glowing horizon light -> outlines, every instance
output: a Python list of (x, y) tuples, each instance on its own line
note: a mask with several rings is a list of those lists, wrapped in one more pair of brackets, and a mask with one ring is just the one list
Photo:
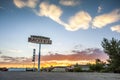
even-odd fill
[[(85, 60), (77, 61), (66, 61), (68, 60), (62, 61), (58, 61), (52, 60), (54, 61), (41, 61), (41, 68), (45, 67), (58, 66), (69, 66), (77, 64), (75, 63), (82, 65), (86, 65), (90, 63), (91, 64), (95, 64), (95, 60), (89, 61)], [(0, 64), (0, 67), (4, 67), (11, 68), (11, 67), (18, 68), (33, 68), (33, 63), (32, 62), (30, 63), (8, 63)], [(35, 66), (37, 69), (37, 63), (36, 61)]]

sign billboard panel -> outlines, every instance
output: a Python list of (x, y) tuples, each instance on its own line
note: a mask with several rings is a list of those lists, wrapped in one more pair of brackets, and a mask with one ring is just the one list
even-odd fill
[(36, 36), (32, 35), (32, 36), (28, 38), (28, 42), (41, 44), (52, 44), (52, 40), (50, 40), (50, 38), (42, 36)]

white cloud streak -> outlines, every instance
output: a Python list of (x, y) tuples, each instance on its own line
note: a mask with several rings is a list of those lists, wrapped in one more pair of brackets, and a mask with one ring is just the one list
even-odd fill
[(40, 16), (44, 16), (48, 17), (58, 23), (64, 26), (67, 30), (74, 31), (80, 29), (88, 29), (89, 27), (89, 22), (90, 22), (92, 18), (91, 17), (87, 12), (81, 11), (77, 13), (69, 19), (68, 24), (63, 22), (60, 18), (63, 12), (64, 11), (60, 10), (62, 9), (57, 6), (52, 4), (51, 5), (47, 3), (43, 2), (45, 3), (41, 3), (39, 7), (40, 7), (40, 10), (37, 12), (36, 10), (36, 14)]
[(58, 2), (62, 5), (67, 6), (75, 6), (79, 4), (79, 0), (60, 0), (60, 2)]
[(21, 53), (22, 51), (23, 50), (12, 49), (7, 51), (11, 52), (9, 53)]
[(40, 16), (45, 16), (50, 18), (55, 21), (59, 23), (61, 23), (60, 19), (61, 13), (62, 15), (62, 10), (58, 7), (57, 6), (52, 4), (52, 5), (47, 4), (49, 3), (44, 2), (42, 3), (41, 3), (39, 7), (40, 7), (40, 8), (39, 12), (36, 13)]
[(27, 7), (34, 8), (36, 7), (37, 3), (38, 0), (13, 0), (14, 4), (19, 8)]
[(66, 29), (73, 31), (80, 29), (84, 29), (84, 30), (89, 28), (89, 24), (92, 19), (90, 15), (86, 12), (85, 11), (81, 11), (77, 13), (69, 19), (69, 23), (66, 27)]
[(118, 21), (120, 20), (120, 9), (117, 9), (107, 14), (103, 14), (95, 17), (93, 20), (92, 25), (93, 23), (93, 28), (102, 28), (107, 25)]
[(113, 31), (119, 32), (120, 34), (120, 25), (115, 25), (117, 26), (112, 26), (111, 29)]
[(102, 9), (102, 7), (100, 6), (98, 6), (98, 11), (96, 12), (100, 13)]

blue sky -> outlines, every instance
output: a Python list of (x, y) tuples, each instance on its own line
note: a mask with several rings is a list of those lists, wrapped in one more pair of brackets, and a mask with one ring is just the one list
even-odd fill
[(50, 54), (48, 53), (50, 52), (54, 53), (67, 54), (71, 54), (70, 52), (75, 49), (75, 46), (80, 46), (76, 49), (83, 50), (81, 49), (92, 48), (98, 48), (102, 49), (101, 45), (101, 41), (102, 41), (104, 37), (110, 39), (113, 37), (117, 39), (120, 39), (120, 9), (119, 0), (0, 0), (0, 50), (2, 53), (0, 56), (3, 55), (16, 57), (17, 56), (25, 56), (27, 57), (32, 56), (32, 51), (35, 47), (38, 51), (38, 45), (36, 44), (28, 43), (27, 40), (30, 35), (34, 35), (45, 36), (50, 37), (52, 41), (52, 45), (42, 45), (42, 55)]

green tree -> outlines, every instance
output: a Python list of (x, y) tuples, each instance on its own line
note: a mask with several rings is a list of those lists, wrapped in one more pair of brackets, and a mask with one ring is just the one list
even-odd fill
[(108, 54), (109, 58), (108, 63), (109, 61), (109, 66), (110, 70), (115, 71), (119, 69), (120, 69), (120, 40), (119, 40), (112, 38), (112, 40), (107, 40), (109, 39), (104, 38), (101, 45), (102, 45), (103, 48), (105, 53)]
[(89, 67), (90, 65), (90, 70), (99, 72), (104, 69), (105, 62), (104, 64), (100, 59), (96, 59), (95, 61), (97, 62), (94, 64), (90, 64)]

